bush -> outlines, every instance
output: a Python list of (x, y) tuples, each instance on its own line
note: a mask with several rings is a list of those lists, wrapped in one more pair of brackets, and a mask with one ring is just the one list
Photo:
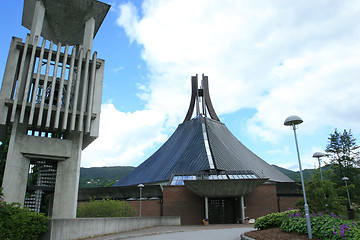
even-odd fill
[(19, 203), (13, 203), (9, 204), (4, 201), (0, 195), (0, 239), (9, 240), (15, 239), (34, 240), (38, 239), (40, 234), (47, 231), (47, 227), (46, 225), (49, 219), (44, 214), (30, 211), (25, 208), (21, 208)]
[[(360, 239), (360, 225), (359, 221), (354, 221), (343, 219), (339, 216), (334, 215), (333, 213), (329, 214), (324, 214), (321, 213), (317, 214), (310, 214), (311, 222), (312, 234), (313, 238), (320, 239), (320, 240), (324, 239)], [(281, 227), (282, 231), (289, 232), (295, 232), (301, 234), (307, 234), (307, 229), (305, 216), (299, 213), (294, 215), (290, 213), (287, 218), (282, 222)]]
[(298, 210), (287, 210), (287, 211), (275, 213), (271, 213), (261, 217), (257, 218), (254, 225), (255, 228), (261, 230), (271, 228), (280, 227), (283, 221), (287, 218), (289, 214), (295, 214), (300, 211)]
[(82, 218), (87, 218), (108, 217), (133, 217), (136, 213), (136, 209), (132, 205), (125, 201), (114, 200), (107, 198), (100, 201), (92, 199), (87, 203), (79, 203), (77, 210), (77, 217)]

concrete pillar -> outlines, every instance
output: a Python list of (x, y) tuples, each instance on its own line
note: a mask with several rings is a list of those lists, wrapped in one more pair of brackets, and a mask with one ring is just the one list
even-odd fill
[(208, 206), (208, 197), (205, 197), (205, 218), (209, 219)]
[(42, 29), (45, 12), (45, 8), (41, 0), (37, 0), (35, 6), (34, 15), (32, 21), (32, 23), (30, 35), (30, 43), (33, 44), (34, 44), (35, 40), (35, 36), (39, 36), (40, 37)]
[(55, 188), (54, 197), (52, 216), (54, 218), (75, 218), (76, 214), (78, 195), (78, 189), (80, 169), (83, 134), (80, 132), (72, 132), (67, 139), (72, 141), (71, 157), (63, 161), (59, 161), (57, 165), (57, 172)]
[(91, 53), (93, 41), (95, 28), (95, 19), (92, 17), (86, 22), (84, 31), (84, 35), (82, 47), (84, 48), (84, 52), (86, 53), (89, 49)]
[(241, 221), (244, 225), (245, 221), (245, 213), (244, 200), (244, 196), (241, 196), (240, 201), (241, 218)]
[(4, 200), (9, 203), (13, 202), (17, 202), (23, 205), (24, 203), (27, 184), (27, 180), (30, 164), (30, 160), (24, 156), (20, 151), (22, 146), (23, 140), (26, 135), (26, 126), (18, 123), (19, 114), (17, 114), (15, 118), (16, 120), (12, 127), (7, 156), (6, 164), (4, 173), (2, 186), (3, 188)]

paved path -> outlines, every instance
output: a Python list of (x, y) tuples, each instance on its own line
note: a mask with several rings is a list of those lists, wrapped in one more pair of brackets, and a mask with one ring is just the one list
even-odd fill
[(92, 238), (92, 240), (117, 240), (121, 239), (144, 240), (187, 240), (199, 240), (203, 239), (210, 240), (236, 240), (240, 239), (240, 235), (245, 232), (249, 231), (254, 230), (253, 224), (244, 225), (244, 224), (218, 224), (205, 226), (201, 225), (171, 226), (162, 226), (143, 229), (111, 235), (96, 238)]

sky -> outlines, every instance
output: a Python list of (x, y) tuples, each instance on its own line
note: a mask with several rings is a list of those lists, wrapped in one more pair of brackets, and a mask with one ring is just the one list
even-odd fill
[[(103, 0), (112, 6), (94, 39), (93, 50), (98, 52), (98, 58), (105, 59), (105, 68), (99, 137), (82, 152), (81, 167), (122, 166), (137, 166), (149, 157), (168, 139), (185, 117), (190, 101), (191, 76), (206, 74), (209, 79), (210, 96), (215, 110), (220, 119), (241, 142), (266, 162), (293, 170), (299, 170), (293, 131), (282, 123), (290, 115), (300, 116), (304, 121), (297, 129), (300, 156), (303, 168), (314, 168), (318, 166), (317, 160), (311, 156), (316, 152), (324, 152), (330, 135), (336, 129), (341, 132), (350, 128), (359, 145), (360, 136), (360, 2), (353, 0), (306, 0), (302, 1), (272, 0), (137, 0), (130, 1), (115, 0)], [(2, 1), (0, 20), (0, 77), (3, 75), (12, 35), (24, 39), (29, 31), (21, 25), (23, 0)]]

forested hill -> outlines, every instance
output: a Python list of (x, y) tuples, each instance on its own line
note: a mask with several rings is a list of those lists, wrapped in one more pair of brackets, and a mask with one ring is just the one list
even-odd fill
[(80, 174), (79, 187), (82, 188), (99, 187), (103, 187), (112, 183), (120, 179), (126, 175), (136, 167), (128, 166), (117, 166), (115, 167), (100, 167), (84, 168), (80, 168)]
[[(276, 165), (271, 165), (274, 167), (278, 170), (286, 175), (293, 180), (297, 182), (300, 182), (300, 172), (298, 171), (294, 171), (280, 167)], [(307, 179), (308, 179), (315, 173), (316, 169), (303, 169), (303, 173), (305, 181)], [(326, 167), (322, 167), (323, 170)], [(327, 166), (326, 169), (328, 168)]]
[[(136, 167), (126, 166), (117, 166), (115, 167), (103, 167), (81, 168), (80, 171), (80, 175), (79, 188), (86, 188), (99, 187), (110, 186), (133, 170)], [(300, 175), (299, 171), (295, 171), (289, 170), (275, 165), (271, 165), (295, 181), (300, 181)], [(315, 169), (305, 169), (303, 172), (305, 179), (308, 179), (314, 173)]]

